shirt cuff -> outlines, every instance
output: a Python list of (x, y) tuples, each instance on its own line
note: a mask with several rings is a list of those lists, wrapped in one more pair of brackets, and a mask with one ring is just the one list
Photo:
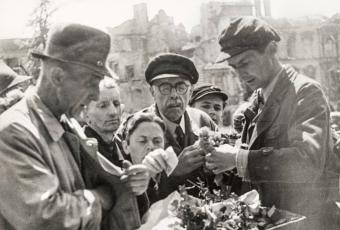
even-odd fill
[(238, 173), (239, 176), (246, 179), (248, 178), (248, 169), (247, 171), (248, 160), (249, 150), (239, 149), (238, 153), (236, 155), (236, 166)]

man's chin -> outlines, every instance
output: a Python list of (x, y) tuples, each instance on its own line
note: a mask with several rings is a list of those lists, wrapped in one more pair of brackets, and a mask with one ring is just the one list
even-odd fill
[(184, 111), (180, 109), (169, 109), (165, 111), (164, 115), (168, 120), (172, 122), (176, 122), (181, 119), (181, 118), (184, 113)]
[(119, 125), (111, 125), (106, 127), (105, 126), (105, 130), (106, 132), (115, 133), (119, 127)]

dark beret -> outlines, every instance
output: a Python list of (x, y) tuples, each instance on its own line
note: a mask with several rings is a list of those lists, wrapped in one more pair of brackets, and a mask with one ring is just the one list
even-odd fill
[(280, 41), (280, 37), (276, 31), (265, 21), (255, 17), (249, 16), (245, 16), (243, 17), (239, 17), (230, 22), (229, 26), (223, 30), (219, 37), (219, 42), (222, 52), (216, 61), (218, 63), (226, 61), (229, 58), (250, 49), (257, 49), (267, 45), (270, 41)]
[(110, 50), (110, 35), (98, 29), (79, 24), (65, 23), (61, 23), (53, 26), (50, 31), (48, 37), (46, 44), (46, 48), (43, 52), (35, 51), (32, 52), (32, 56), (41, 59), (53, 59), (58, 61), (82, 66), (97, 74), (102, 75), (111, 76), (111, 71), (106, 66), (106, 60)]
[[(199, 75), (195, 66), (193, 62), (188, 58), (184, 56), (172, 53), (164, 53), (157, 56), (150, 60), (147, 66), (145, 72), (145, 76), (146, 80), (150, 85), (153, 80), (169, 77), (165, 74), (171, 74), (178, 75), (187, 79), (193, 84), (197, 83)], [(159, 76), (163, 74), (165, 76)]]
[(189, 102), (190, 107), (191, 106), (197, 101), (205, 96), (210, 95), (215, 95), (219, 97), (225, 102), (228, 98), (227, 94), (224, 93), (220, 88), (215, 86), (211, 84), (203, 84), (194, 88), (193, 93)]

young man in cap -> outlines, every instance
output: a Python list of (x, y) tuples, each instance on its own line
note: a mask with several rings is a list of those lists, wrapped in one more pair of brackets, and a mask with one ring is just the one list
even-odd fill
[[(42, 60), (42, 69), (36, 86), (18, 103), (2, 114), (0, 118), (0, 173), (3, 177), (0, 181), (0, 229), (50, 229), (101, 229), (101, 225), (107, 224), (106, 229), (135, 229), (140, 223), (133, 216), (138, 210), (131, 211), (127, 209), (123, 212), (115, 212), (113, 208), (114, 202), (118, 202), (118, 194), (114, 185), (120, 179), (101, 171), (90, 150), (74, 132), (70, 132), (72, 126), (59, 122), (63, 116), (74, 117), (92, 100), (98, 100), (98, 85), (105, 75), (110, 75), (105, 65), (106, 59), (110, 49), (110, 39), (109, 35), (99, 30), (82, 25), (66, 23), (57, 25), (51, 29), (44, 54), (36, 52), (32, 54)], [(125, 176), (129, 178), (130, 174), (138, 174), (140, 183), (135, 188), (140, 194), (146, 190), (148, 183), (147, 170), (135, 168), (127, 168)], [(126, 198), (121, 204), (130, 204), (133, 199)], [(125, 221), (131, 226), (125, 227), (116, 223)], [(129, 194), (128, 189), (123, 192)], [(115, 217), (117, 221), (110, 221)]]
[[(141, 111), (142, 112), (150, 112), (159, 116), (164, 122), (166, 126), (166, 140), (165, 147), (172, 146), (178, 157), (179, 162), (177, 166), (168, 178), (164, 173), (159, 183), (159, 199), (163, 198), (178, 188), (179, 185), (185, 184), (190, 187), (192, 186), (189, 181), (196, 183), (198, 177), (208, 186), (213, 186), (213, 175), (205, 172), (203, 166), (205, 162), (204, 157), (204, 152), (193, 145), (198, 138), (200, 127), (208, 127), (212, 130), (216, 130), (216, 126), (207, 114), (194, 108), (188, 106), (189, 100), (192, 94), (194, 84), (197, 83), (199, 75), (192, 61), (185, 57), (177, 54), (169, 53), (158, 55), (149, 62), (145, 72), (146, 81), (150, 84), (150, 88), (155, 104)], [(122, 130), (124, 130), (124, 124), (116, 137), (116, 141), (120, 141)], [(189, 194), (198, 195), (198, 189), (189, 190)]]
[(274, 204), (278, 208), (305, 215), (308, 219), (290, 228), (315, 230), (328, 229), (323, 215), (329, 188), (325, 170), (325, 165), (330, 156), (331, 149), (329, 143), (330, 134), (329, 109), (327, 100), (319, 84), (311, 79), (297, 73), (293, 68), (280, 64), (277, 55), (278, 43), (280, 38), (277, 32), (263, 20), (253, 17), (241, 17), (232, 21), (220, 36), (219, 41), (223, 55), (219, 57), (218, 62), (227, 61), (237, 71), (240, 78), (247, 83), (254, 92), (249, 106), (244, 112), (248, 122), (243, 131), (245, 144), (243, 149), (225, 145), (207, 158), (207, 162), (217, 171), (228, 170), (236, 166), (239, 175), (252, 182), (254, 188), (260, 192), (262, 205), (270, 207)]
[(217, 125), (222, 125), (223, 119), (223, 111), (225, 107), (228, 96), (219, 88), (211, 84), (203, 84), (194, 88), (189, 104), (191, 107), (199, 109), (207, 113), (211, 118)]

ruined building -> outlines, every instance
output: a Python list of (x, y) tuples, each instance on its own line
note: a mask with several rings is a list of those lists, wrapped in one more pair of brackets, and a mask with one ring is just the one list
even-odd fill
[[(192, 28), (189, 35), (182, 24), (176, 25), (173, 18), (167, 15), (164, 10), (160, 10), (153, 18), (149, 20), (146, 3), (142, 3), (133, 6), (133, 18), (113, 28), (108, 28), (112, 38), (112, 47), (109, 56), (109, 65), (117, 73), (122, 93), (122, 100), (126, 105), (127, 112), (133, 112), (150, 105), (153, 101), (149, 91), (149, 87), (144, 79), (144, 71), (149, 59), (161, 52), (175, 52), (186, 56), (192, 59), (197, 67), (200, 77), (199, 82), (210, 82), (222, 88), (229, 96), (228, 105), (236, 105), (243, 100), (242, 95), (245, 91), (232, 68), (225, 63), (219, 64), (214, 63), (220, 51), (218, 43), (218, 36), (223, 28), (225, 28), (232, 19), (239, 16), (255, 15), (266, 20), (278, 30), (282, 39), (279, 44), (279, 57), (282, 62), (290, 65), (306, 75), (319, 81), (324, 88), (334, 108), (340, 110), (340, 56), (340, 13), (329, 18), (320, 16), (313, 16), (290, 19), (275, 19), (271, 17), (270, 0), (231, 0), (229, 1), (215, 1), (203, 3), (200, 8), (200, 24)], [(20, 71), (21, 66), (27, 61), (28, 51), (24, 41), (19, 39), (2, 39), (0, 43), (0, 58), (16, 70)]]
[(331, 105), (336, 109), (340, 110), (340, 67), (339, 63), (340, 25), (340, 15), (337, 14), (330, 18), (319, 16), (312, 16), (290, 19), (275, 19), (271, 17), (270, 6), (270, 0), (256, 0), (252, 1), (209, 2), (201, 5), (201, 17), (200, 24), (192, 29), (190, 36), (190, 45), (183, 46), (183, 51), (187, 56), (192, 57), (198, 67), (201, 74), (201, 81), (216, 84), (224, 89), (230, 96), (229, 104), (233, 105), (241, 100), (240, 95), (244, 89), (233, 71), (230, 66), (213, 64), (216, 59), (219, 52), (218, 37), (223, 28), (227, 26), (232, 19), (239, 16), (254, 15), (261, 17), (272, 25), (279, 31), (282, 40), (279, 43), (279, 57), (283, 64), (290, 64), (300, 72), (320, 82), (330, 100)]
[(27, 45), (28, 43), (28, 39), (0, 39), (0, 60), (4, 61), (5, 63), (18, 73), (21, 74), (27, 74), (25, 67), (26, 62), (27, 64), (28, 56), (28, 49)]
[(121, 89), (122, 99), (126, 106), (126, 112), (133, 112), (150, 105), (153, 101), (149, 91), (149, 87), (144, 79), (144, 71), (147, 64), (150, 59), (157, 54), (163, 52), (174, 52), (179, 53), (182, 47), (189, 41), (188, 36), (183, 25), (175, 25), (173, 18), (167, 15), (164, 10), (160, 10), (156, 16), (150, 20), (148, 18), (146, 3), (142, 3), (134, 6), (134, 11), (133, 18), (116, 27), (109, 29), (112, 39), (112, 43), (111, 52), (109, 56), (109, 66), (115, 71), (119, 77), (119, 81)]

